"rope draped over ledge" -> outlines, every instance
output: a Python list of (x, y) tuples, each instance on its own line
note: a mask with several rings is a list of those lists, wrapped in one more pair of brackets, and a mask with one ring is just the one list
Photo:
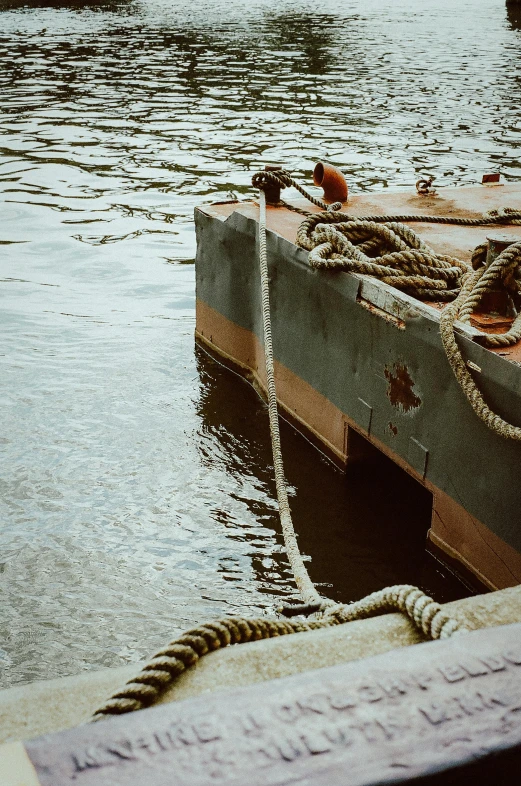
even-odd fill
[(175, 682), (185, 671), (196, 666), (202, 656), (230, 645), (262, 640), (290, 634), (323, 629), (347, 622), (389, 612), (397, 611), (406, 615), (420, 633), (431, 639), (443, 639), (468, 630), (460, 622), (454, 619), (438, 604), (416, 587), (409, 585), (398, 585), (373, 593), (360, 601), (350, 604), (336, 604), (319, 620), (283, 620), (264, 617), (255, 619), (228, 617), (196, 627), (171, 642), (154, 655), (138, 674), (110, 697), (93, 715), (93, 722), (142, 709), (155, 703)]
[[(149, 707), (188, 669), (193, 668), (204, 655), (226, 646), (324, 628), (393, 611), (405, 614), (421, 635), (435, 640), (468, 632), (463, 622), (453, 618), (419, 588), (409, 585), (387, 587), (351, 604), (341, 604), (320, 596), (312, 583), (299, 551), (290, 511), (281, 453), (272, 343), (266, 240), (266, 205), (264, 189), (275, 184), (283, 188), (292, 186), (324, 212), (311, 215), (300, 209), (307, 217), (298, 230), (297, 244), (309, 251), (309, 264), (318, 269), (338, 269), (375, 276), (386, 283), (418, 297), (451, 302), (441, 312), (440, 329), (443, 345), (454, 374), (475, 412), (492, 430), (505, 437), (521, 440), (521, 429), (505, 422), (488, 408), (465, 364), (454, 335), (455, 320), (467, 321), (485, 293), (500, 285), (506, 286), (518, 299), (521, 292), (521, 242), (511, 246), (501, 253), (489, 268), (485, 268), (484, 246), (478, 247), (473, 255), (473, 267), (456, 258), (436, 253), (402, 222), (421, 222), (475, 226), (502, 224), (521, 224), (521, 212), (508, 208), (474, 219), (415, 215), (354, 217), (330, 207), (310, 194), (285, 171), (261, 172), (253, 176), (253, 183), (260, 191), (259, 243), (268, 408), (278, 503), (287, 554), (303, 601), (319, 616), (315, 619), (300, 620), (230, 617), (198, 626), (174, 640), (154, 655), (138, 674), (94, 712), (93, 721)], [(509, 346), (521, 338), (521, 314), (506, 334), (484, 334), (480, 341), (486, 346)]]

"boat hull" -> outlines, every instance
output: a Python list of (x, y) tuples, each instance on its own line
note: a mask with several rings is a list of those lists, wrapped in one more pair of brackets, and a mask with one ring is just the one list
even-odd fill
[[(521, 583), (521, 490), (518, 480), (521, 444), (498, 437), (477, 418), (453, 376), (441, 343), (437, 310), (368, 277), (338, 272), (313, 270), (307, 263), (307, 253), (275, 231), (267, 232), (277, 396), (283, 413), (342, 466), (363, 446), (360, 435), (432, 491), (433, 503), (429, 543), (450, 564), (476, 584), (494, 589)], [(255, 210), (236, 210), (227, 216), (213, 209), (196, 210), (198, 245), (196, 266), (197, 284), (197, 341), (264, 390), (265, 379)], [(465, 356), (478, 370), (476, 378), (492, 408), (515, 423), (521, 396), (521, 368), (472, 341), (476, 330), (461, 327), (457, 339)]]

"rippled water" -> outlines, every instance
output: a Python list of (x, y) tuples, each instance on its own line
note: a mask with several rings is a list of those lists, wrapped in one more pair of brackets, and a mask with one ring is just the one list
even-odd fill
[[(266, 160), (277, 160), (309, 177), (314, 161), (323, 157), (344, 168), (353, 190), (411, 186), (419, 172), (435, 173), (438, 185), (475, 182), (483, 171), (500, 169), (507, 179), (520, 179), (521, 99), (521, 11), (507, 10), (501, 0), (392, 1), (227, 0), (132, 0), (110, 3), (0, 0), (0, 294), (2, 301), (0, 360), (1, 431), (0, 680), (5, 685), (139, 660), (182, 628), (219, 614), (270, 612), (282, 596), (294, 597), (275, 512), (266, 409), (250, 388), (194, 348), (194, 205), (250, 192), (250, 175)], [(296, 522), (314, 581), (328, 584), (330, 595), (348, 600), (394, 581), (418, 581), (442, 600), (462, 593), (460, 586), (444, 578), (421, 553), (430, 500), (413, 484), (397, 495), (391, 468), (383, 467), (379, 509), (363, 468), (345, 478), (287, 426), (283, 439)]]

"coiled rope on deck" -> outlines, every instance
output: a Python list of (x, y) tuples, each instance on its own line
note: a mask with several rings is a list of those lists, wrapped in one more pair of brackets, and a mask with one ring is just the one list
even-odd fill
[(467, 264), (451, 256), (436, 254), (415, 232), (405, 225), (394, 221), (383, 223), (362, 219), (326, 224), (320, 214), (304, 221), (298, 231), (297, 244), (309, 251), (309, 264), (316, 269), (339, 269), (373, 276), (394, 287), (422, 298), (440, 300), (453, 300), (460, 291), (462, 276), (470, 270)]
[[(521, 211), (510, 207), (491, 211), (478, 218), (414, 215), (377, 215), (358, 217), (334, 210), (310, 195), (286, 171), (259, 172), (253, 179), (254, 186), (277, 185), (282, 188), (292, 185), (317, 206), (328, 208), (319, 213), (309, 213), (298, 229), (296, 243), (309, 252), (309, 264), (316, 269), (334, 269), (373, 276), (398, 289), (416, 297), (438, 301), (452, 301), (440, 313), (440, 334), (449, 364), (462, 390), (475, 413), (488, 427), (502, 437), (521, 441), (521, 428), (508, 422), (489, 407), (469, 371), (455, 337), (455, 321), (467, 322), (485, 294), (495, 291), (499, 287), (506, 288), (521, 306), (521, 242), (512, 244), (499, 254), (489, 267), (485, 267), (486, 246), (480, 245), (473, 251), (472, 266), (457, 258), (435, 252), (403, 221), (473, 226), (502, 225), (521, 225)], [(490, 348), (510, 346), (521, 339), (521, 311), (505, 334), (484, 333), (474, 338), (477, 343)]]

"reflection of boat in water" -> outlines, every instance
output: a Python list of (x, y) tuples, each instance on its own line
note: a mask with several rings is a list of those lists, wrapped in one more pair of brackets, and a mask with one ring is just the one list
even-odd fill
[(507, 3), (507, 18), (510, 25), (512, 29), (517, 31), (521, 30), (521, 3), (517, 0), (512, 1)]
[[(310, 569), (313, 581), (319, 586), (333, 585), (335, 597), (345, 602), (355, 600), (387, 585), (405, 582), (422, 586), (439, 599), (451, 600), (466, 594), (465, 589), (450, 574), (441, 576), (439, 563), (425, 552), (424, 545), (430, 522), (431, 494), (378, 450), (365, 450), (358, 461), (350, 463), (345, 474), (332, 467), (330, 462), (318, 459), (315, 448), (289, 425), (281, 423), (286, 475), (290, 485), (298, 490), (291, 498), (291, 508), (298, 525), (299, 543), (303, 552), (311, 557)], [(269, 488), (273, 485), (272, 459), (265, 406), (251, 388), (197, 347), (197, 357), (201, 386), (198, 408), (204, 432), (216, 435), (233, 474), (254, 476)], [(275, 577), (280, 591), (288, 589), (286, 581), (287, 556), (278, 553), (271, 556), (278, 568), (264, 566), (261, 557), (253, 557), (256, 580), (273, 593)], [(255, 499), (251, 504), (254, 515), (263, 521), (263, 526), (279, 528), (276, 511)], [(379, 478), (380, 493), (376, 500), (373, 491), (375, 473)]]
[[(517, 441), (499, 437), (477, 418), (456, 381), (442, 348), (439, 332), (439, 304), (419, 300), (373, 278), (350, 273), (313, 270), (308, 264), (308, 253), (294, 244), (302, 215), (284, 206), (268, 206), (267, 221), (271, 284), (271, 305), (279, 402), (287, 417), (341, 464), (363, 452), (368, 442), (382, 451), (432, 493), (432, 515), (429, 544), (447, 563), (478, 585), (497, 589), (521, 583), (520, 489), (517, 479), (521, 447)], [(256, 246), (258, 207), (251, 202), (210, 205), (195, 211), (198, 236), (197, 277), (197, 338), (204, 347), (264, 387), (262, 331)], [(498, 414), (519, 425), (519, 400), (521, 380), (521, 344), (489, 350), (479, 345), (480, 329), (500, 333), (509, 328), (513, 318), (475, 312), (469, 325), (458, 323), (457, 339), (477, 384)], [(402, 192), (355, 196), (349, 203), (349, 214), (417, 214), (471, 218), (506, 205), (520, 205), (521, 187), (514, 185), (448, 189), (433, 197)], [(471, 252), (494, 228), (414, 223), (414, 229), (433, 249), (468, 261)], [(514, 240), (521, 237), (519, 226), (507, 227)]]

